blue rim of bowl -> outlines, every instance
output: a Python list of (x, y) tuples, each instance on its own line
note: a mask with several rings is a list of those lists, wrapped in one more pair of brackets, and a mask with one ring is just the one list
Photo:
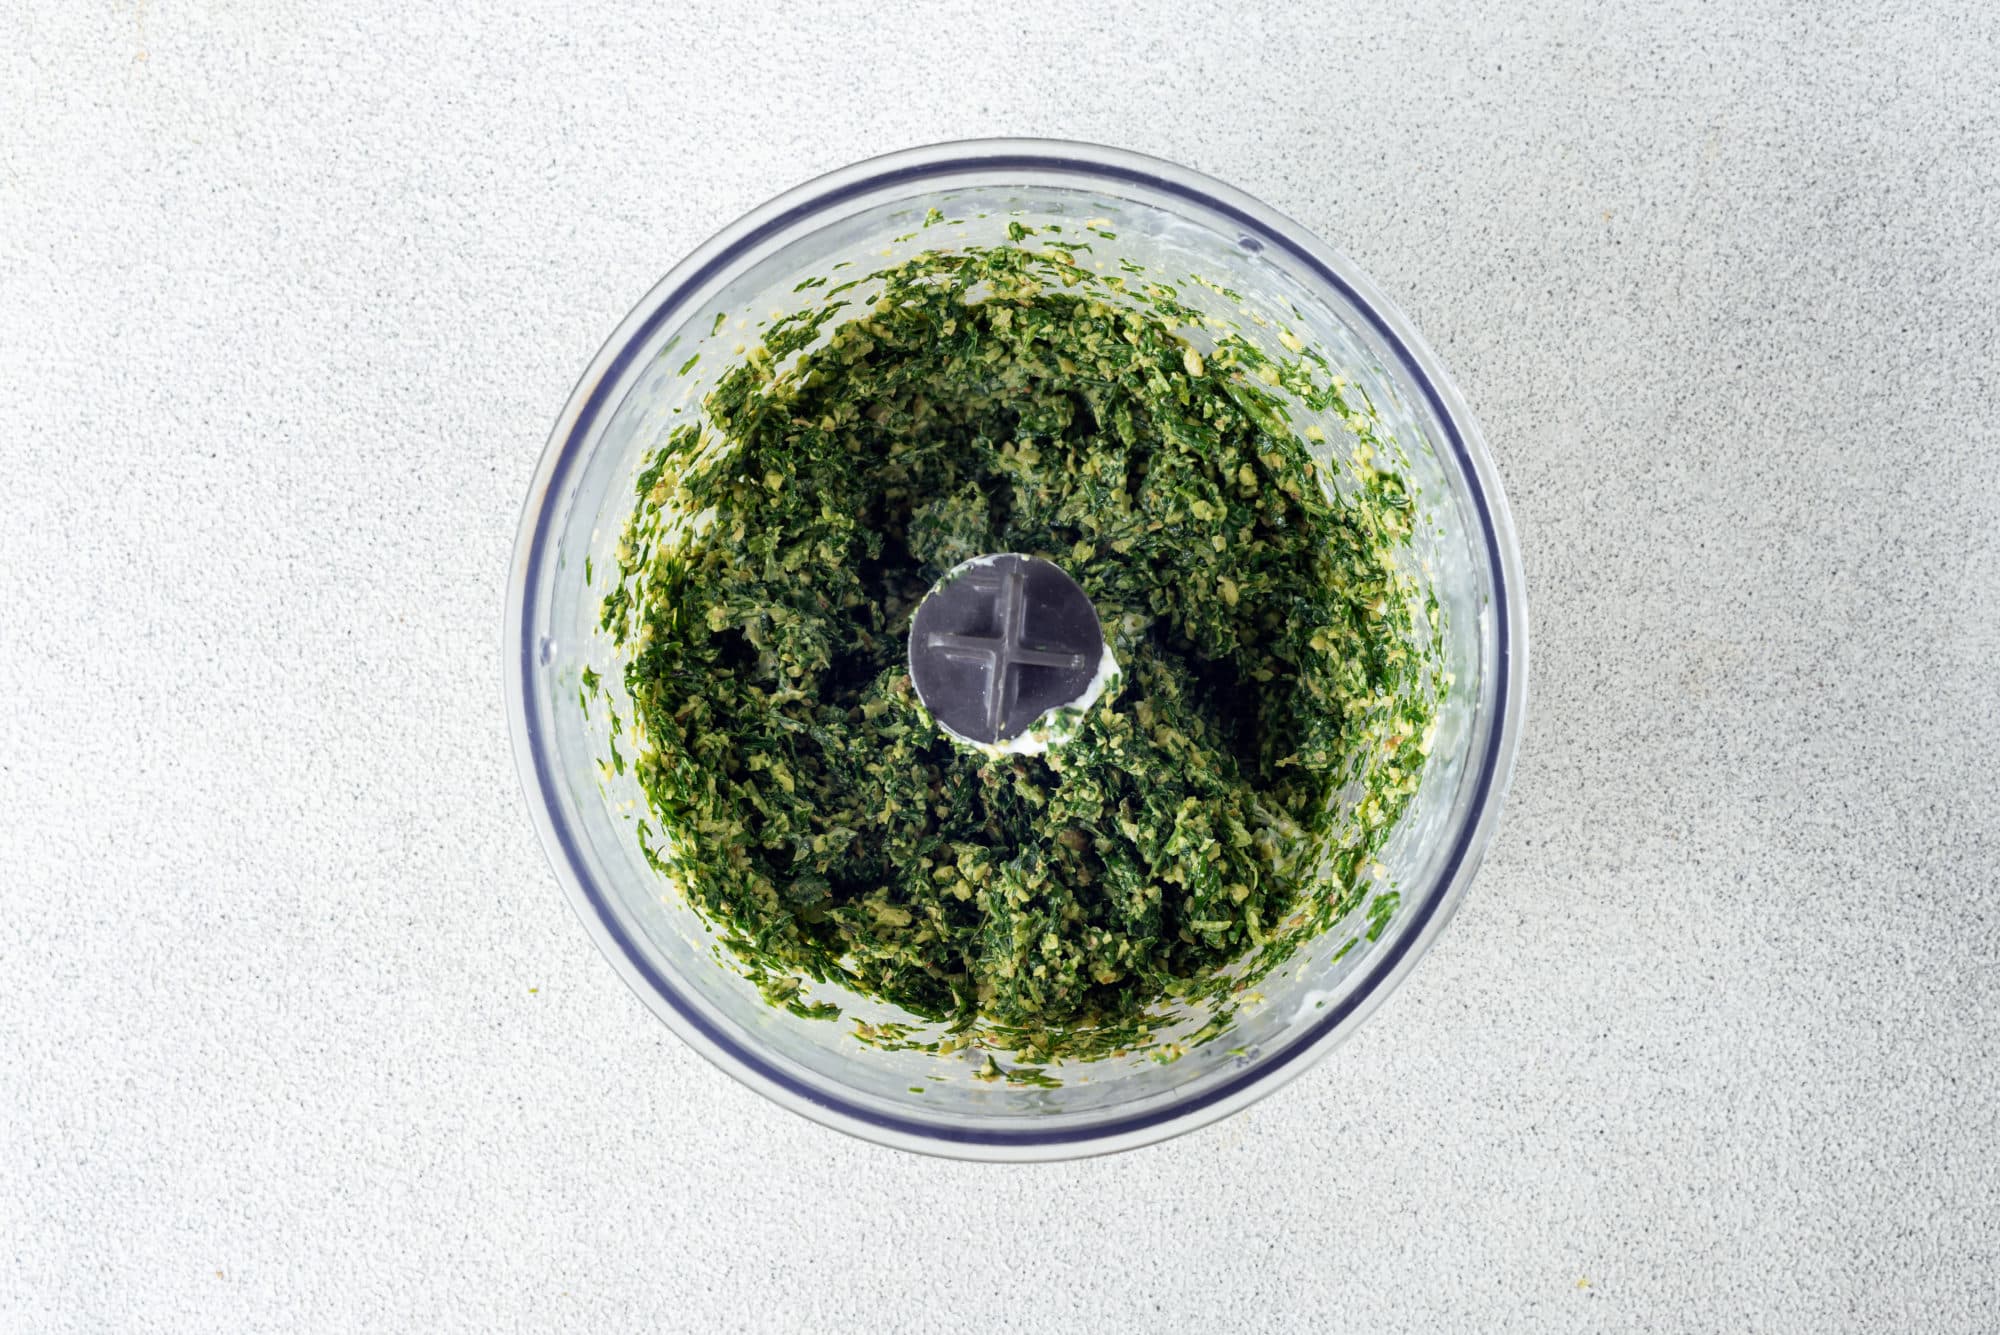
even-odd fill
[[(1502, 715), (1490, 729), (1467, 811), (1484, 813), (1502, 767), (1514, 663), (1507, 569), (1481, 469), (1462, 436), (1457, 418), (1413, 349), (1369, 299), (1320, 257), (1236, 204), (1163, 175), (1121, 163), (1049, 153), (1004, 151), (924, 161), (847, 180), (758, 222), (684, 277), (631, 334), (597, 379), (565, 438), (543, 494), (527, 550), (523, 599), (538, 588), (548, 532), (579, 448), (644, 343), (680, 312), (686, 298), (756, 245), (800, 220), (844, 201), (892, 186), (970, 172), (1016, 170), (1073, 174), (1159, 189), (1231, 219), (1250, 235), (1280, 249), (1341, 294), (1365, 319), (1421, 392), (1460, 466), (1480, 524), (1492, 579), (1496, 634), (1494, 700)], [(1171, 1122), (1187, 1122), (1307, 1059), (1391, 979), (1446, 905), (1483, 820), (1465, 820), (1429, 894), (1357, 986), (1277, 1053), (1184, 1100), (1127, 1116), (1058, 1129), (963, 1127), (898, 1116), (826, 1093), (737, 1041), (683, 996), (638, 947), (591, 875), (562, 809), (547, 749), (540, 740), (532, 682), (537, 649), (534, 618), (523, 609), (518, 650), (523, 720), (539, 798), (577, 887), (634, 972), (722, 1057), (800, 1100), (851, 1123), (922, 1141), (1016, 1149), (1081, 1145), (1133, 1136)]]

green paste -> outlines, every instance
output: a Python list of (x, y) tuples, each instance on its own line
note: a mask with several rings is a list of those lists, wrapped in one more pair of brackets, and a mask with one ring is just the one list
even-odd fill
[[(1146, 1050), (1185, 1013), (1213, 1017), (1188, 1043), (1226, 1029), (1234, 1002), (1302, 943), (1367, 903), (1374, 932), (1394, 909), (1374, 854), (1416, 787), (1441, 687), (1436, 606), (1399, 572), (1416, 515), (1367, 404), (1353, 402), (1316, 351), (1282, 329), (1275, 358), (1171, 289), (1104, 277), (1058, 242), (925, 252), (773, 323), (657, 452), (641, 480), (603, 624), (620, 646), (633, 710), (627, 754), (657, 822), (643, 825), (648, 851), (768, 996), (802, 1015), (837, 1015), (812, 982), (835, 983), (906, 1011), (911, 1023), (856, 1025), (863, 1038), (936, 1051), (978, 1045), (1038, 1061)], [(1122, 671), (1069, 737), (1043, 755), (988, 756), (952, 742), (916, 698), (906, 670), (906, 631), (918, 600), (957, 563), (983, 553), (1022, 552), (1066, 568), (1094, 602)], [(1323, 487), (1324, 422), (1350, 451)]]

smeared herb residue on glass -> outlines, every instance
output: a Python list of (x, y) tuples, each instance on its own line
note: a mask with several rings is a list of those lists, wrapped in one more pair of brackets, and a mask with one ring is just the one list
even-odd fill
[[(855, 1024), (864, 1042), (939, 1051), (978, 1045), (1041, 1063), (1146, 1049), (1164, 1059), (1226, 1031), (1235, 998), (1309, 940), (1368, 902), (1377, 934), (1394, 905), (1373, 857), (1418, 784), (1439, 694), (1436, 611), (1396, 563), (1415, 516), (1366, 403), (1350, 403), (1322, 356), (1287, 330), (1276, 358), (1163, 287), (1100, 275), (1013, 223), (1014, 246), (925, 252), (876, 275), (880, 299), (853, 308), (836, 287), (816, 306), (775, 321), (647, 464), (602, 621), (627, 660), (632, 766), (658, 821), (646, 852), (716, 929), (772, 1003), (805, 1015), (837, 1015), (808, 985), (828, 981), (900, 1007), (913, 1023)], [(1122, 672), (1064, 742), (1041, 755), (988, 757), (950, 741), (917, 702), (906, 671), (905, 637), (914, 607), (941, 574), (972, 555), (1039, 554), (1066, 568), (1094, 602)], [(1311, 452), (1324, 430), (1290, 426), (1290, 404), (1332, 421), (1353, 447), (1331, 496)], [(1160, 1036), (1186, 1008), (1209, 1022), (1175, 1045)], [(981, 1077), (1046, 1083), (1039, 1066), (1003, 1070), (989, 1059)]]

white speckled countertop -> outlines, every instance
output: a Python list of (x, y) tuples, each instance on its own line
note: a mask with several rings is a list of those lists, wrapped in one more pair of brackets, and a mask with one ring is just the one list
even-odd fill
[[(2000, 9), (1789, 4), (1387, 3), (1291, 18), (1308, 7), (815, 5), (753, 19), (739, 6), (179, 4), (0, 4), (0, 875), (0, 1330), (187, 1330), (1994, 1331), (2000, 1320), (2000, 506)], [(1253, 192), (1348, 250), (1427, 332), (1488, 429), (1523, 535), (1535, 632), (1531, 717), (1505, 825), (1459, 918), (1404, 989), (1334, 1058), (1242, 1116), (1169, 1145), (1104, 1160), (1012, 1170), (932, 1161), (857, 1144), (760, 1101), (680, 1045), (598, 958), (543, 863), (517, 788), (499, 701), (500, 598), (521, 494), (552, 418), (598, 343), (658, 275), (726, 218), (819, 170), (907, 143), (998, 132), (1099, 139), (1181, 160)]]

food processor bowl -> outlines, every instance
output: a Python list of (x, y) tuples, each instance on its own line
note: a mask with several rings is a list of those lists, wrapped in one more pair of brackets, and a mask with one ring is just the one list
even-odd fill
[[(1518, 549), (1499, 483), (1475, 423), (1429, 347), (1352, 263), (1290, 220), (1227, 185), (1165, 161), (1104, 147), (1039, 139), (943, 143), (857, 163), (789, 191), (736, 221), (692, 253), (640, 302), (593, 360), (558, 419), (527, 495), (508, 587), (503, 663), (514, 750), (534, 821), (560, 883), (598, 946), (640, 997), (701, 1054), (780, 1105), (878, 1144), (963, 1158), (1036, 1161), (1108, 1152), (1155, 1142), (1220, 1118), (1284, 1084), (1352, 1033), (1428, 949), (1463, 896), (1495, 828), (1522, 729), (1528, 635)], [(1298, 329), (1376, 414), (1425, 520), (1402, 560), (1436, 603), (1445, 693), (1420, 787), (1378, 855), (1376, 896), (1259, 981), (1221, 1033), (1087, 1062), (1059, 1062), (1026, 1081), (995, 1079), (978, 1050), (941, 1054), (859, 1041), (854, 1024), (899, 1019), (889, 1006), (816, 986), (845, 1013), (834, 1023), (771, 1006), (640, 846), (647, 802), (628, 767), (613, 757), (612, 716), (631, 717), (619, 647), (599, 627), (640, 471), (671, 428), (693, 419), (706, 392), (763, 325), (816, 299), (815, 278), (861, 276), (928, 249), (1005, 244), (1013, 222), (1087, 233), (1076, 261), (1175, 286), (1181, 302), (1235, 323), (1252, 342)], [(1339, 483), (1338, 421), (1326, 476)], [(595, 709), (583, 686), (588, 672), (603, 697)]]

